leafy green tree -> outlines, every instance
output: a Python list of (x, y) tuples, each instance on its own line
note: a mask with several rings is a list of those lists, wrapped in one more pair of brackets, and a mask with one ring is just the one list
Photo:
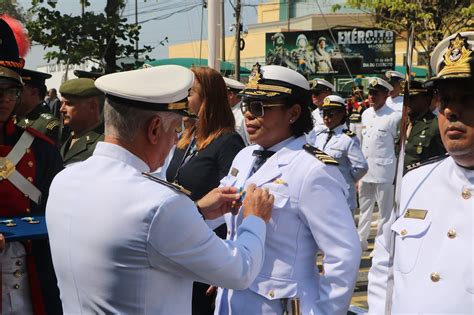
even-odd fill
[(21, 7), (15, 4), (14, 4), (10, 1), (0, 0), (0, 15), (7, 14), (13, 17), (23, 23), (28, 19), (28, 15), (26, 13)]
[[(474, 25), (474, 5), (471, 0), (366, 0), (346, 0), (345, 7), (356, 8), (366, 12), (372, 15), (374, 19), (374, 26), (394, 31), (397, 35), (403, 38), (407, 38), (407, 29), (414, 23), (416, 40), (423, 48), (426, 52), (431, 53), (434, 48), (441, 40), (449, 35), (462, 30), (472, 29)], [(341, 5), (336, 5), (332, 7), (335, 12), (340, 9)]]
[[(48, 48), (56, 47), (56, 51), (46, 52), (45, 57), (48, 61), (53, 60), (67, 64), (80, 64), (88, 60), (100, 63), (107, 74), (124, 69), (125, 65), (117, 66), (117, 58), (134, 56), (135, 60), (144, 55), (144, 59), (149, 59), (147, 53), (151, 52), (154, 47), (146, 46), (136, 51), (135, 44), (139, 38), (140, 26), (127, 23), (127, 19), (120, 16), (125, 6), (125, 0), (107, 0), (104, 13), (96, 14), (84, 10), (82, 15), (78, 16), (63, 14), (55, 9), (56, 1), (50, 1), (44, 4), (45, 0), (32, 0), (32, 8), (29, 10), (33, 17), (26, 25), (32, 40)], [(83, 9), (91, 4), (85, 0), (80, 0)], [(136, 61), (135, 67), (141, 63)]]

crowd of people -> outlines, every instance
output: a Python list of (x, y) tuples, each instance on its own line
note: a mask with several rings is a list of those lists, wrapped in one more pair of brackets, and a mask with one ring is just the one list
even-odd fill
[[(255, 64), (246, 84), (225, 77), (213, 69), (162, 66), (65, 81), (58, 89), (47, 90), (45, 81), (50, 75), (25, 68), (9, 19), (0, 18), (0, 217), (45, 215), (49, 238), (10, 241), (8, 233), (0, 236), (2, 314), (347, 314), (355, 285), (362, 253), (367, 250), (370, 225), (377, 224), (376, 242), (369, 274), (368, 299), (370, 314), (443, 313), (474, 314), (474, 203), (474, 56), (474, 32), (458, 32), (440, 42), (430, 58), (434, 76), (423, 82), (411, 79), (404, 95), (405, 75), (391, 70), (383, 76), (367, 78), (367, 99), (362, 86), (354, 86), (350, 99), (341, 98), (332, 82), (322, 79), (307, 80), (302, 74), (284, 66)], [(403, 153), (403, 181), (397, 181), (397, 163)], [(376, 203), (379, 220), (371, 222)], [(316, 257), (322, 257), (322, 270), (317, 269)], [(401, 190), (401, 202), (397, 205), (396, 188)]]

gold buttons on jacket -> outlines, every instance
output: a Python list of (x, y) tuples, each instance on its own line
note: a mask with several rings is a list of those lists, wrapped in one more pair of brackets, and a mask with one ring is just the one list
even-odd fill
[(12, 287), (15, 289), (19, 289), (20, 287), (20, 285), (18, 284), (16, 284)]
[(20, 270), (18, 269), (16, 270), (15, 270), (13, 274), (14, 276), (14, 277), (18, 278), (21, 277), (22, 274)]
[(27, 180), (31, 182), (33, 182), (33, 178), (31, 177), (27, 177)]
[(30, 214), (31, 210), (30, 208), (26, 208), (25, 210), (28, 214), (29, 212)]
[(468, 200), (466, 199), (470, 199), (472, 195), (469, 189), (465, 188), (464, 190), (463, 188), (462, 194), (462, 198)]
[(401, 230), (400, 234), (403, 236), (407, 235), (408, 231), (406, 229), (402, 229), (404, 230)]
[(273, 290), (270, 290), (268, 294), (271, 298), (274, 298), (275, 295)]
[(450, 229), (447, 233), (448, 238), (453, 239), (455, 238), (457, 234), (455, 230), (454, 229)]
[(31, 161), (28, 161), (27, 165), (30, 167), (33, 167), (34, 165), (35, 164)]
[(439, 281), (441, 277), (440, 276), (437, 272), (432, 272), (434, 273), (431, 273), (430, 277), (433, 282), (437, 282)]

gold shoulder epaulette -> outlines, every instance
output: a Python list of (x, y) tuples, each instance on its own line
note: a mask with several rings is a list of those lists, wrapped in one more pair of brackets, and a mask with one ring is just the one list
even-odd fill
[(161, 179), (151, 174), (146, 172), (142, 172), (143, 175), (147, 178), (155, 182), (159, 183), (168, 187), (174, 190), (182, 193), (189, 197), (191, 194), (191, 192), (183, 187), (175, 183), (171, 183)]
[(450, 155), (446, 154), (445, 155), (435, 156), (427, 159), (423, 161), (414, 163), (406, 166), (406, 173), (413, 170), (426, 165), (440, 161), (448, 157)]
[(303, 147), (305, 151), (316, 157), (319, 160), (325, 164), (332, 165), (339, 165), (339, 163), (333, 158), (327, 154), (317, 148), (314, 147), (306, 143)]
[(343, 132), (345, 134), (350, 137), (354, 137), (356, 135), (355, 133), (348, 129), (344, 129)]

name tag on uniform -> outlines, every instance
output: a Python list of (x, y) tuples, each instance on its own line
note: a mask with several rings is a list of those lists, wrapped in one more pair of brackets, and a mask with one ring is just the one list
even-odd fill
[(231, 175), (235, 177), (239, 172), (239, 170), (235, 168), (232, 168), (231, 173)]
[(428, 210), (417, 209), (413, 209), (409, 208), (410, 209), (407, 209), (404, 215), (404, 218), (410, 218), (424, 220), (427, 214)]

